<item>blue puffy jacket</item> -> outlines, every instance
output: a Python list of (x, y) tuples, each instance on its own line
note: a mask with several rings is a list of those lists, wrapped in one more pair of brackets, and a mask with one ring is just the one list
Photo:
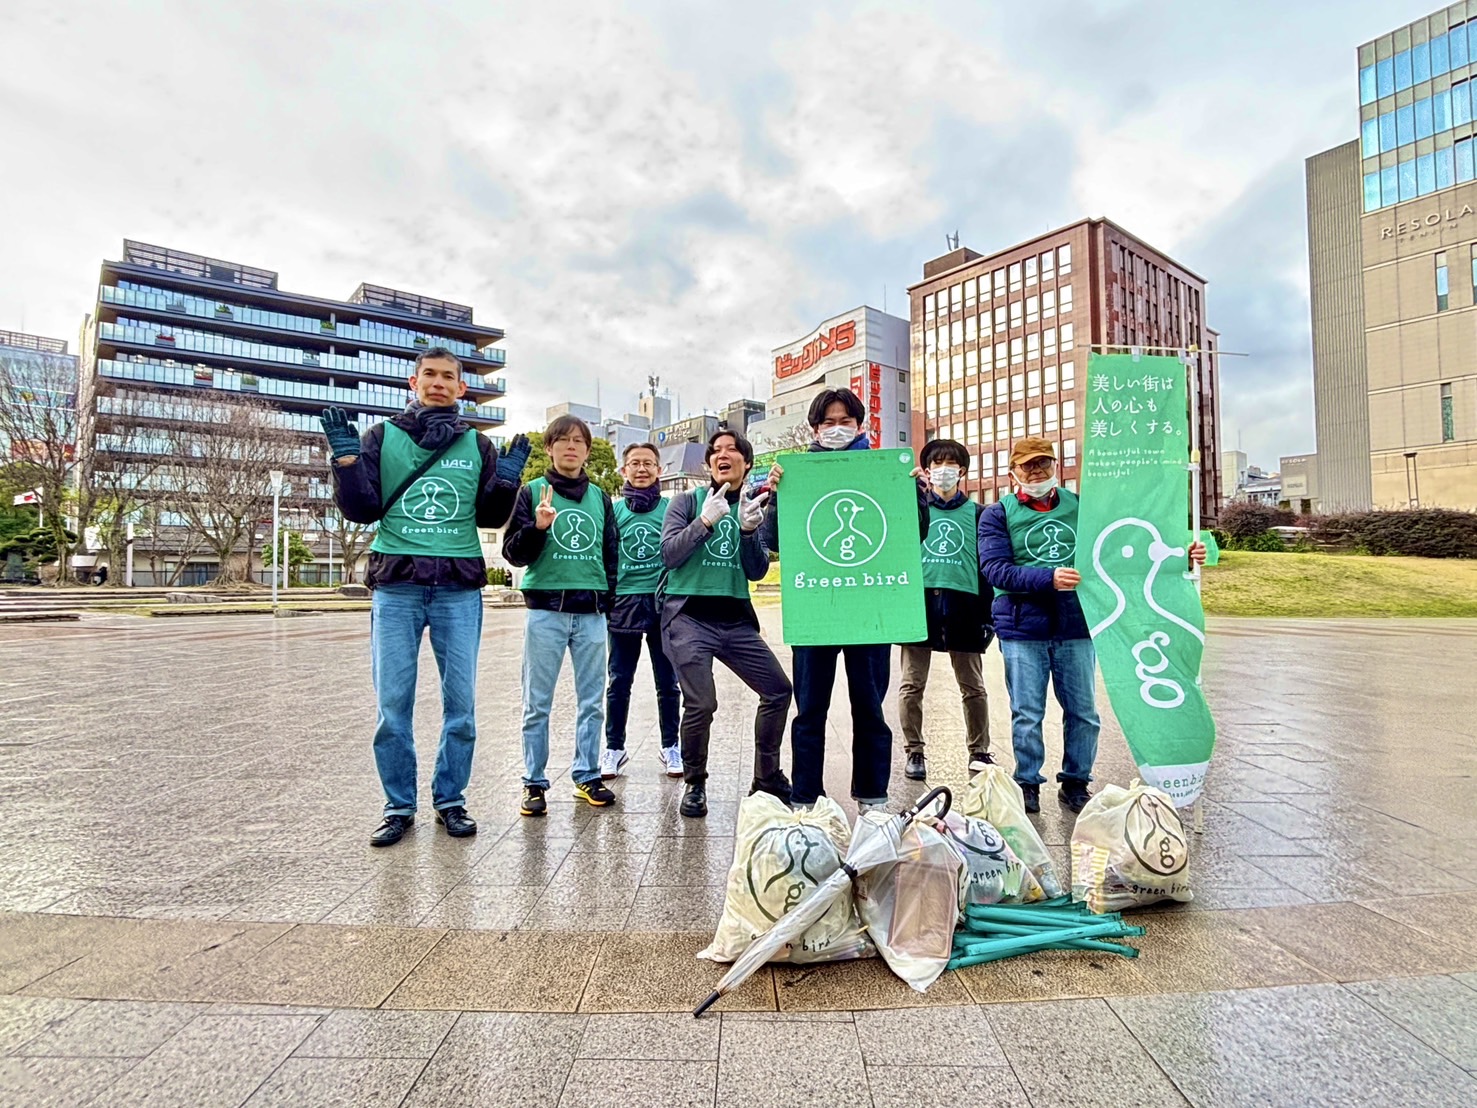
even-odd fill
[(1057, 591), (1053, 585), (1053, 570), (1041, 567), (1024, 567), (1016, 564), (1004, 507), (998, 502), (987, 506), (981, 511), (978, 524), (978, 548), (981, 573), (995, 591), (992, 610), (996, 635), (1002, 640), (1044, 641), (1058, 639), (1085, 639), (1090, 637), (1087, 623), (1075, 591)]

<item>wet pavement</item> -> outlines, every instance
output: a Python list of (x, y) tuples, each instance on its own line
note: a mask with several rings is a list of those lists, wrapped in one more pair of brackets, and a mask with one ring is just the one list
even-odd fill
[[(24, 1104), (888, 1104), (926, 1098), (940, 1104), (1477, 1104), (1477, 737), (1477, 622), (1212, 620), (1204, 683), (1221, 733), (1192, 864), (1194, 903), (1135, 914), (1148, 929), (1135, 962), (1058, 951), (948, 973), (924, 995), (910, 992), (877, 961), (762, 971), (704, 1022), (686, 1015), (721, 972), (695, 958), (719, 916), (741, 785), (749, 781), (754, 696), (721, 670), (707, 821), (679, 817), (680, 784), (661, 776), (646, 664), (632, 706), (631, 761), (614, 810), (577, 806), (566, 785), (574, 705), (567, 675), (555, 705), (550, 816), (519, 819), (518, 675), (521, 611), (488, 611), (481, 660), (479, 749), (469, 801), (480, 835), (451, 841), (426, 816), (396, 848), (367, 847), (381, 801), (367, 744), (373, 721), (365, 615), (158, 621), (106, 614), (66, 625), (0, 626), (0, 1102)], [(936, 665), (926, 702), (931, 782), (964, 783), (963, 721), (948, 667)], [(995, 754), (1009, 764), (1008, 711), (997, 652), (986, 657)], [(1045, 788), (1039, 826), (1064, 871), (1072, 818)], [(1098, 779), (1127, 784), (1133, 765), (1106, 710)], [(423, 653), (422, 792), (439, 719), (430, 651)], [(847, 809), (847, 717), (834, 712), (829, 787)], [(898, 743), (892, 798), (909, 802)], [(1053, 708), (1047, 771), (1061, 752)], [(763, 609), (767, 634), (778, 640), (778, 609)]]

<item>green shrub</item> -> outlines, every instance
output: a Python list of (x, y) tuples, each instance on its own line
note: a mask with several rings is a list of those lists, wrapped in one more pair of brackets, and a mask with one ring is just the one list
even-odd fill
[(491, 586), (499, 586), (506, 587), (510, 585), (510, 573), (508, 569), (504, 567), (487, 567), (487, 583)]
[(1223, 549), (1229, 549), (1231, 539), (1228, 533), (1219, 527), (1211, 528), (1211, 534), (1215, 541), (1218, 548)]
[(1312, 535), (1319, 543), (1350, 548), (1360, 553), (1439, 558), (1477, 558), (1477, 512), (1431, 508), (1366, 511), (1314, 516), (1309, 521)]
[(1295, 519), (1291, 512), (1267, 505), (1241, 501), (1233, 501), (1222, 508), (1218, 517), (1218, 525), (1231, 539), (1246, 539), (1261, 535), (1274, 527), (1291, 525)]
[(1241, 537), (1233, 537), (1229, 539), (1228, 548), (1234, 550), (1265, 552), (1285, 552), (1286, 546), (1281, 537), (1270, 529), (1257, 534)]

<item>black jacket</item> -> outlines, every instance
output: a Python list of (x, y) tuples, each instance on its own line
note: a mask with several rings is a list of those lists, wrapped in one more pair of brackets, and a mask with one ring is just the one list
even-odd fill
[[(978, 595), (958, 590), (939, 588), (925, 588), (925, 595), (928, 635), (926, 642), (910, 645), (925, 645), (935, 651), (984, 652), (994, 636), (991, 607), (992, 589), (978, 568), (978, 556), (974, 559), (979, 577)], [(955, 510), (973, 515), (962, 492), (945, 501), (921, 485), (919, 497), (926, 513), (930, 505), (941, 507), (953, 506)], [(968, 526), (965, 531), (977, 537), (977, 528)]]
[[(614, 633), (646, 633), (660, 630), (660, 608), (656, 591), (651, 593), (614, 595), (610, 612), (608, 630)], [(627, 505), (632, 511), (642, 515), (647, 514), (639, 511), (628, 499)], [(647, 512), (656, 509), (654, 504)]]
[[(370, 551), (366, 584), (370, 588), (388, 584), (480, 588), (487, 584), (485, 560), (481, 557), (430, 557), (396, 554), (382, 554)], [(329, 464), (334, 483), (334, 500), (345, 520), (362, 524), (377, 523), (384, 514), (380, 476), (380, 458), (385, 430), (384, 424), (377, 424), (361, 435), (361, 451), (357, 463), (346, 465)], [(477, 441), (482, 467), (475, 508), (475, 525), (480, 528), (500, 528), (508, 519), (518, 488), (516, 482), (502, 481), (496, 477), (497, 450), (490, 439), (479, 433)], [(407, 410), (389, 420), (419, 443), (420, 430), (414, 415)], [(461, 434), (471, 427), (459, 421), (456, 430)]]
[[(608, 582), (607, 590), (599, 593), (587, 590), (522, 590), (527, 608), (575, 613), (608, 613), (613, 605), (618, 563), (618, 536), (610, 496), (599, 489), (605, 513), (602, 540), (604, 566)], [(534, 521), (534, 506), (530, 489), (525, 484), (518, 492), (511, 520), (504, 534), (502, 552), (504, 559), (514, 566), (525, 567), (531, 565), (542, 553), (548, 538), (548, 531), (537, 528)], [(590, 479), (583, 472), (578, 478), (566, 478), (551, 467), (543, 475), (559, 495), (575, 501), (583, 500)]]

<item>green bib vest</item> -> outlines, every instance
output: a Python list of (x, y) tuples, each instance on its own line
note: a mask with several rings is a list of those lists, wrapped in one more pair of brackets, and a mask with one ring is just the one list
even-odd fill
[(955, 509), (945, 509), (929, 503), (930, 527), (922, 549), (922, 575), (924, 587), (948, 589), (978, 595), (979, 579), (977, 528), (979, 505), (968, 499)]
[(1078, 496), (1067, 489), (1057, 488), (1058, 503), (1050, 512), (1038, 512), (1022, 504), (1014, 493), (1002, 498), (1015, 561), (1018, 565), (1051, 569), (1072, 567), (1075, 561)]
[[(557, 514), (548, 531), (543, 551), (524, 573), (521, 584), (522, 590), (606, 592), (608, 585), (603, 556), (604, 506), (601, 490), (591, 481), (582, 500), (573, 501), (553, 491), (552, 504)], [(541, 477), (529, 483), (528, 488), (536, 509), (549, 482)]]
[[(482, 558), (482, 549), (475, 524), (476, 498), (481, 478), (482, 463), (475, 430), (466, 430), (442, 457), (404, 492), (384, 513), (370, 549), (380, 554), (459, 558)], [(380, 456), (381, 496), (391, 493), (433, 452), (419, 447), (408, 433), (387, 421)]]
[(658, 590), (663, 566), (661, 558), (661, 530), (669, 501), (662, 497), (648, 513), (637, 513), (622, 500), (614, 501), (613, 508), (619, 539), (617, 595), (655, 594)]
[[(669, 595), (694, 596), (724, 596), (749, 600), (749, 586), (740, 559), (740, 534), (736, 508), (718, 521), (707, 539), (682, 566), (667, 570), (664, 592)], [(694, 520), (698, 517), (711, 489), (699, 489), (694, 492)]]

